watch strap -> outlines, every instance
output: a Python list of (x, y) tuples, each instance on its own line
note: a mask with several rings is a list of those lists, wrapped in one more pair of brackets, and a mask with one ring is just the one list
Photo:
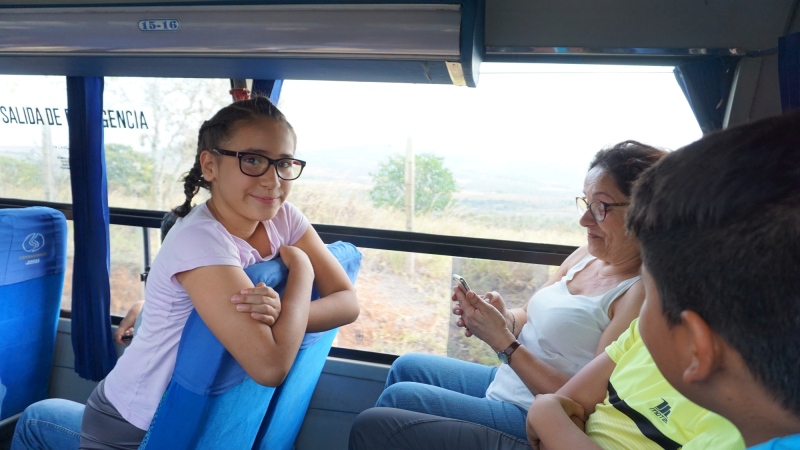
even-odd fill
[(498, 357), (502, 362), (507, 364), (510, 360), (511, 355), (513, 354), (520, 345), (519, 341), (515, 340), (504, 350), (498, 353)]

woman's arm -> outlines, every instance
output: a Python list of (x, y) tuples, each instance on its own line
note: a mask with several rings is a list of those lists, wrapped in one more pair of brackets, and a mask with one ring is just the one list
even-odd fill
[[(504, 301), (498, 292), (493, 291), (485, 294), (484, 299), (495, 307), (503, 316), (506, 320), (506, 328), (512, 332), (516, 339), (519, 335), (522, 327), (527, 321), (527, 312), (529, 300), (521, 307), (507, 309)], [(577, 249), (569, 256), (565, 260), (551, 277), (542, 285), (537, 289), (541, 290), (555, 283), (565, 276), (569, 269), (576, 264), (588, 254), (588, 246), (582, 246)], [(461, 298), (456, 291), (460, 291), (462, 295), (466, 293), (456, 286), (453, 294), (452, 299), (456, 303), (452, 309), (453, 314), (461, 315), (462, 310), (460, 300)], [(463, 320), (458, 319), (456, 325), (460, 327), (464, 326)], [(468, 330), (464, 330), (467, 338), (473, 334)]]
[[(485, 301), (472, 291), (465, 296), (458, 292), (462, 299), (461, 304), (463, 305), (462, 318), (471, 332), (490, 346), (496, 352), (504, 350), (516, 339), (505, 326), (505, 319), (497, 308)], [(534, 394), (553, 393), (569, 380), (569, 376), (559, 371), (535, 356), (525, 346), (520, 346), (515, 351), (509, 361), (509, 365), (517, 374), (529, 390)]]
[(613, 302), (609, 309), (609, 316), (612, 318), (609, 324), (602, 334), (596, 350), (596, 356), (604, 353), (606, 347), (616, 340), (623, 332), (629, 328), (632, 321), (638, 316), (645, 297), (643, 282), (637, 281), (622, 295)]
[(281, 247), (280, 252), (281, 258), (290, 270), (283, 296), (280, 315), (274, 325), (269, 326), (237, 311), (230, 298), (246, 287), (253, 287), (252, 282), (241, 268), (236, 266), (206, 266), (177, 274), (178, 281), (184, 286), (200, 316), (214, 334), (254, 381), (263, 385), (276, 386), (282, 382), (294, 362), (308, 322), (309, 302), (314, 275), (313, 268), (308, 256), (300, 249), (292, 247)]
[(347, 275), (339, 262), (328, 249), (311, 225), (295, 245), (307, 254), (313, 267), (315, 275), (314, 283), (321, 297), (311, 303), (306, 332), (314, 332), (325, 331), (354, 322), (358, 317), (360, 310), (355, 290)]
[[(502, 298), (494, 293), (488, 294), (492, 308), (504, 317), (508, 331), (503, 329), (497, 322), (490, 320), (495, 314), (487, 310), (467, 318), (462, 310), (462, 319), (473, 323), (469, 328), (496, 351), (502, 351), (518, 336), (521, 329), (527, 320), (527, 304), (522, 308), (506, 310)], [(522, 345), (514, 353), (510, 360), (509, 365), (533, 394), (543, 394), (557, 392), (570, 378), (567, 374), (563, 373), (537, 357)], [(583, 246), (574, 251), (542, 287), (543, 288), (553, 284), (565, 276), (569, 269), (575, 265), (589, 253), (587, 247)], [(460, 299), (465, 298), (458, 287), (455, 295)], [(510, 314), (514, 314), (516, 318), (516, 327), (510, 318)], [(510, 335), (510, 328), (515, 327), (512, 339)]]

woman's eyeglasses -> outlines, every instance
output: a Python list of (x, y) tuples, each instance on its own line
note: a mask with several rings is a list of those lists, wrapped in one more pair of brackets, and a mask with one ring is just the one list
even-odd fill
[(605, 218), (609, 207), (620, 206), (626, 206), (630, 203), (606, 203), (598, 200), (588, 203), (584, 197), (576, 197), (576, 203), (579, 213), (583, 215), (588, 208), (595, 221), (602, 222)]
[(289, 181), (299, 178), (307, 162), (297, 159), (289, 158), (273, 159), (257, 153), (241, 152), (237, 152), (221, 149), (212, 149), (211, 152), (221, 155), (238, 157), (240, 171), (244, 174), (253, 177), (259, 177), (266, 173), (270, 165), (274, 165), (277, 174), (279, 178)]

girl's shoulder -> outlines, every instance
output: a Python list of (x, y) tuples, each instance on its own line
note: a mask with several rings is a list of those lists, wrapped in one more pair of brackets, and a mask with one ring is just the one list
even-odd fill
[(221, 223), (214, 218), (204, 203), (195, 207), (184, 217), (177, 219), (164, 238), (165, 246), (169, 241), (178, 240), (189, 240), (197, 238), (196, 234), (205, 235), (216, 235), (221, 237), (229, 234)]
[(276, 215), (270, 221), (276, 232), (286, 240), (288, 245), (292, 245), (303, 235), (310, 225), (310, 223), (306, 216), (294, 205), (286, 200), (281, 206)]
[(282, 216), (286, 219), (283, 220), (291, 220), (292, 218), (305, 217), (305, 216), (300, 209), (289, 201), (284, 201), (275, 217)]

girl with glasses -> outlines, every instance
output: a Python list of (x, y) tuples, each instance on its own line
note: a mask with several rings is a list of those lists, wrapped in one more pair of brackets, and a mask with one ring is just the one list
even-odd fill
[[(46, 400), (31, 406), (37, 414), (61, 412), (62, 429), (68, 431), (80, 422), (80, 447), (94, 449), (117, 448), (139, 448), (171, 377), (183, 328), (194, 308), (214, 334), (253, 380), (266, 386), (278, 386), (290, 370), (305, 333), (329, 330), (355, 321), (360, 309), (349, 277), (299, 209), (287, 201), (294, 181), (306, 163), (295, 159), (296, 134), (284, 115), (267, 98), (259, 97), (233, 103), (218, 112), (200, 128), (195, 163), (184, 178), (185, 202), (171, 211), (178, 218), (165, 237), (147, 278), (143, 316), (135, 338), (107, 377), (95, 388), (84, 409), (80, 404), (66, 405)], [(243, 268), (280, 256), (289, 271), (283, 296), (262, 284), (255, 288)], [(200, 188), (210, 190), (210, 198), (197, 206), (191, 203)], [(322, 297), (309, 303), (313, 283)], [(42, 426), (42, 436), (49, 432)]]

